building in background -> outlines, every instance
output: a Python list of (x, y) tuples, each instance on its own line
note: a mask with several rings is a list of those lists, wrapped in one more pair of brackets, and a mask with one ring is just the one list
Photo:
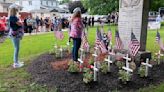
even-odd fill
[[(13, 4), (15, 1), (16, 0), (0, 0), (0, 11), (1, 13), (5, 13), (8, 12), (9, 8), (9, 6)], [(16, 6), (20, 9), (18, 10), (21, 11), (23, 7), (19, 5)]]
[(59, 4), (58, 0), (17, 0), (15, 3), (19, 5), (23, 6), (22, 12), (28, 12), (32, 13), (32, 14), (35, 18), (36, 16), (43, 17), (50, 17), (51, 16), (51, 12), (50, 11), (56, 8), (56, 6), (57, 8)]
[(58, 6), (59, 4), (57, 0), (17, 0), (15, 3), (24, 7), (22, 11), (27, 12), (29, 12), (33, 10), (46, 9), (53, 9), (53, 8)]

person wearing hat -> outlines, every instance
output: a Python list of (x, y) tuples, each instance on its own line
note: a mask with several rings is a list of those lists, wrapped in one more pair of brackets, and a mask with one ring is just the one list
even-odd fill
[(19, 53), (20, 41), (23, 35), (23, 26), (22, 28), (23, 25), (19, 20), (18, 16), (17, 18), (18, 10), (18, 9), (16, 5), (12, 5), (8, 8), (10, 9), (9, 12), (9, 23), (10, 29), (9, 27), (10, 30), (9, 35), (12, 40), (14, 47), (14, 54), (13, 58), (14, 56), (14, 61), (13, 68), (19, 68), (23, 66), (24, 65), (23, 62), (19, 62), (18, 59)]
[(72, 38), (73, 42), (72, 56), (73, 60), (73, 61), (77, 62), (78, 60), (78, 51), (81, 45), (81, 40), (82, 32), (84, 28), (84, 26), (82, 20), (81, 13), (81, 9), (79, 8), (75, 8), (73, 11), (72, 20), (71, 18), (70, 27), (70, 38)]

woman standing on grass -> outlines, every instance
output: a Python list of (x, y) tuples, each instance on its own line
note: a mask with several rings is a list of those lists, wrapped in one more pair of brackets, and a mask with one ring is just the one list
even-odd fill
[(84, 28), (82, 21), (81, 14), (81, 9), (79, 8), (75, 8), (73, 12), (73, 14), (71, 22), (70, 32), (70, 36), (73, 40), (73, 47), (72, 51), (73, 61), (77, 62), (78, 60), (78, 51), (80, 47), (81, 43), (81, 40), (82, 32)]
[(11, 5), (10, 8), (9, 15), (9, 19), (10, 29), (9, 36), (11, 37), (14, 47), (14, 57), (13, 55), (14, 59), (14, 62), (13, 67), (15, 68), (19, 68), (23, 66), (24, 64), (18, 61), (19, 49), (20, 45), (20, 41), (23, 35), (23, 23), (21, 23), (17, 16), (18, 12), (18, 10), (16, 6), (15, 5)]

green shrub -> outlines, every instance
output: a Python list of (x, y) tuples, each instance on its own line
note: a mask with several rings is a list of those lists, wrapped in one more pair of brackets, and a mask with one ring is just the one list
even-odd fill
[(94, 65), (94, 61), (93, 58), (89, 60), (89, 64), (92, 65)]
[(161, 22), (161, 26), (164, 26), (164, 22)]
[(129, 81), (131, 77), (131, 76), (130, 72), (128, 75), (127, 72), (123, 70), (119, 70), (119, 78), (124, 84), (128, 83), (126, 82)]
[(146, 71), (145, 66), (141, 65), (138, 71), (138, 73), (140, 76), (141, 77), (145, 77), (145, 73)]
[(108, 72), (108, 66), (107, 62), (104, 62), (102, 63), (100, 68), (102, 73), (107, 74)]
[(93, 81), (93, 71), (89, 68), (84, 68), (83, 79), (84, 83), (86, 83), (86, 84), (92, 81)]
[(124, 62), (122, 61), (117, 61), (116, 64), (119, 69), (120, 69), (124, 66)]
[(56, 52), (56, 50), (54, 49), (50, 50), (49, 53), (50, 55), (54, 55)]
[(69, 66), (68, 71), (72, 73), (78, 72), (79, 70), (78, 65), (72, 61), (69, 63)]

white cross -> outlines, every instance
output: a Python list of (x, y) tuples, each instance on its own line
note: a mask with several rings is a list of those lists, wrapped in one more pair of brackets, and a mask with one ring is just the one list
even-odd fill
[(110, 51), (112, 48), (112, 42), (110, 40), (110, 43), (108, 47), (108, 51)]
[(59, 49), (61, 53), (61, 59), (63, 56), (63, 50), (62, 45), (60, 49)]
[(109, 52), (109, 55), (115, 55), (113, 48), (111, 52)]
[(113, 62), (112, 60), (111, 62), (111, 56), (110, 58), (111, 53), (110, 55), (109, 53), (108, 58), (105, 58), (105, 61), (108, 62), (108, 72), (110, 72), (110, 64), (114, 63)]
[(57, 49), (57, 45), (55, 43), (54, 48)]
[(127, 60), (126, 61), (126, 67), (121, 67), (128, 72), (126, 73), (129, 74), (131, 72), (133, 72), (133, 70), (129, 68), (129, 62), (127, 61), (131, 61), (131, 58), (128, 58), (128, 53), (125, 58), (124, 56), (123, 59)]
[(158, 61), (160, 64), (160, 60), (161, 56), (164, 56), (164, 55), (163, 53), (162, 55), (160, 49), (158, 53), (155, 53), (156, 56), (157, 54)]
[(55, 51), (56, 57), (57, 55), (57, 45), (56, 44), (54, 45)]
[(146, 68), (145, 77), (149, 76), (148, 75), (148, 68), (153, 66), (150, 64), (149, 63), (149, 59), (147, 57), (146, 62), (147, 63), (142, 62), (141, 64), (145, 66)]
[(94, 54), (91, 55), (94, 57), (95, 57), (94, 60), (96, 63), (98, 55), (97, 54), (98, 48), (97, 47), (93, 47), (95, 48)]
[(70, 46), (70, 43), (69, 42), (65, 43), (68, 45), (66, 46)]
[(96, 68), (96, 62), (94, 62), (94, 66), (91, 65), (91, 67), (94, 71), (94, 81), (97, 81), (97, 76), (98, 68)]
[[(83, 62), (83, 55), (84, 49), (80, 48), (81, 54), (80, 53), (80, 58), (78, 58), (79, 63), (80, 61), (80, 66), (82, 66)], [(80, 69), (80, 73), (82, 71), (81, 67)]]

